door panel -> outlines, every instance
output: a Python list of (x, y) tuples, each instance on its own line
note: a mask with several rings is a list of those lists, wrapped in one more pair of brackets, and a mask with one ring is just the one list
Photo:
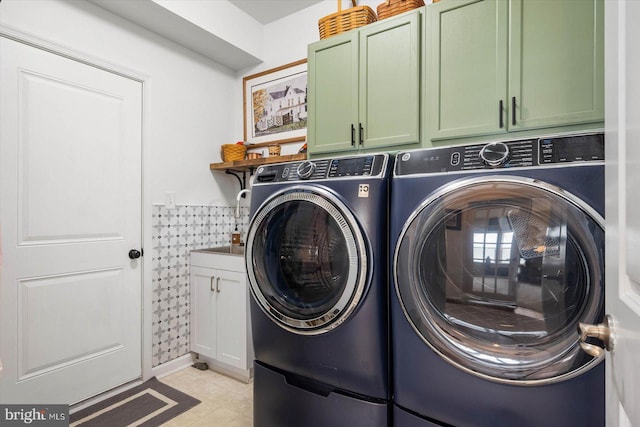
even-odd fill
[(640, 202), (638, 198), (638, 187), (640, 183), (640, 92), (640, 57), (636, 41), (640, 39), (640, 27), (636, 24), (640, 18), (640, 1), (611, 1), (606, 3), (607, 78), (606, 85), (606, 151), (607, 165), (606, 172), (607, 194), (606, 217), (607, 237), (606, 270), (607, 274), (606, 311), (613, 316), (613, 349), (607, 356), (607, 381), (606, 385), (607, 401), (607, 426), (640, 426), (640, 332), (640, 267), (638, 261), (640, 250)]
[(310, 150), (314, 153), (338, 152), (353, 149), (351, 127), (354, 126), (354, 140), (356, 136), (358, 121), (358, 80), (359, 76), (358, 59), (358, 33), (354, 31), (341, 35), (334, 36), (328, 39), (312, 45), (308, 53), (309, 89), (309, 99), (314, 101), (309, 103), (308, 141)]
[(141, 83), (77, 61), (5, 38), (0, 38), (1, 68), (0, 210), (3, 255), (0, 288), (0, 353), (4, 366), (0, 390), (0, 402), (5, 403), (53, 403), (72, 404), (141, 376), (141, 306), (142, 260), (129, 260), (128, 250), (141, 247), (141, 151), (142, 89)]
[(397, 293), (405, 315), (418, 335), (446, 360), (473, 374), (497, 381), (517, 383), (549, 383), (575, 376), (597, 365), (599, 359), (586, 357), (576, 343), (576, 328), (579, 322), (597, 322), (602, 318), (604, 283), (603, 262), (604, 236), (603, 219), (583, 201), (541, 181), (513, 176), (511, 177), (479, 177), (460, 180), (431, 194), (412, 215), (403, 228), (395, 253), (394, 272)]
[(404, 144), (419, 143), (419, 132), (420, 44), (419, 40), (420, 28), (420, 15), (415, 13), (401, 19), (397, 18), (388, 22), (385, 26), (366, 27), (360, 30), (360, 61), (361, 67), (359, 120), (364, 126), (364, 135), (359, 136), (363, 141), (363, 148), (389, 147), (395, 144)]
[[(120, 310), (117, 297), (125, 289), (121, 289), (123, 272), (121, 268), (108, 270), (49, 276), (49, 277), (18, 280), (20, 316), (18, 320), (18, 341), (19, 381), (54, 370), (113, 351), (118, 351), (122, 349), (116, 322), (102, 322), (111, 314), (117, 314)], [(82, 307), (74, 307), (74, 311), (58, 311), (50, 307), (64, 307), (70, 295), (85, 302)], [(77, 322), (78, 317), (82, 318), (84, 322)], [(82, 341), (76, 338), (83, 337)]]
[[(559, 126), (568, 123), (585, 123), (601, 121), (604, 115), (604, 101), (603, 30), (602, 26), (603, 0), (579, 1), (530, 1), (516, 0), (511, 2), (511, 42), (509, 46), (509, 78), (508, 127), (511, 131), (538, 127)], [(515, 96), (516, 110), (512, 111), (512, 100)], [(511, 121), (514, 113), (516, 117), (515, 124)], [(580, 25), (571, 25), (571, 22), (580, 22)]]
[(218, 327), (217, 336), (217, 359), (230, 365), (243, 369), (246, 365), (246, 340), (239, 338), (244, 335), (239, 331), (246, 330), (246, 312), (238, 313), (240, 307), (246, 308), (246, 279), (244, 274), (230, 271), (218, 271), (219, 279), (217, 298), (216, 313)]
[[(190, 266), (190, 273), (191, 309), (192, 314), (190, 324), (190, 344), (190, 349), (195, 352), (214, 358), (216, 357), (216, 332), (217, 328), (216, 315), (216, 295), (215, 290), (216, 270), (194, 266)], [(197, 312), (197, 317), (193, 316)]]
[(279, 326), (294, 333), (313, 335), (326, 333), (348, 319), (361, 301), (369, 270), (364, 236), (354, 216), (339, 198), (333, 193), (320, 187), (298, 186), (275, 194), (260, 207), (253, 217), (247, 236), (246, 255), (253, 261), (247, 272), (253, 296), (264, 313)]
[[(431, 139), (447, 138), (472, 134), (483, 134), (505, 132), (505, 127), (500, 128), (500, 118), (499, 101), (503, 100), (503, 108), (506, 108), (506, 87), (504, 83), (507, 77), (507, 2), (492, 0), (483, 1), (467, 0), (463, 2), (440, 2), (429, 8), (427, 27), (430, 40), (426, 46), (432, 52), (427, 76), (427, 103), (432, 103), (428, 110), (432, 115), (427, 117)], [(437, 87), (433, 87), (433, 82), (439, 82)]]
[[(125, 147), (110, 142), (122, 139), (119, 134), (124, 127), (123, 100), (113, 94), (103, 93), (98, 90), (51, 76), (42, 76), (23, 69), (19, 74), (20, 136), (18, 140), (19, 174), (18, 179), (18, 216), (20, 235), (18, 245), (37, 243), (67, 243), (80, 240), (121, 239), (126, 212), (121, 209), (119, 197), (123, 189), (121, 162)], [(66, 164), (73, 164), (73, 173), (59, 173), (59, 167)], [(83, 126), (69, 126), (77, 120)]]

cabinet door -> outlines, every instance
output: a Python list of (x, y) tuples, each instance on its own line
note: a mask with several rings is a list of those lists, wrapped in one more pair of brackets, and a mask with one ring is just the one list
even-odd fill
[(212, 358), (216, 358), (216, 327), (217, 327), (215, 282), (216, 280), (216, 270), (201, 267), (191, 266), (190, 271), (190, 350)]
[(515, 99), (515, 114), (510, 110), (509, 129), (513, 130), (604, 121), (603, 0), (560, 1), (554, 0), (511, 0), (511, 30), (509, 82), (509, 109), (511, 110)]
[(245, 273), (234, 272), (221, 270), (216, 270), (217, 315), (216, 323), (217, 327), (217, 344), (216, 359), (227, 364), (243, 370), (247, 369), (247, 319), (246, 310), (248, 293), (247, 295), (246, 277)]
[(361, 148), (377, 148), (403, 144), (419, 143), (420, 95), (420, 10), (413, 13), (390, 19), (376, 25), (361, 27), (360, 32), (360, 82), (359, 123), (358, 142)]
[(476, 135), (501, 133), (506, 131), (505, 111), (507, 100), (507, 57), (508, 3), (503, 0), (447, 0), (427, 7), (426, 52), (428, 56), (426, 79), (426, 97), (428, 132), (430, 139), (440, 139)]
[(309, 95), (307, 141), (309, 154), (354, 150), (357, 136), (358, 114), (358, 31), (353, 31), (309, 45), (308, 53), (308, 89)]

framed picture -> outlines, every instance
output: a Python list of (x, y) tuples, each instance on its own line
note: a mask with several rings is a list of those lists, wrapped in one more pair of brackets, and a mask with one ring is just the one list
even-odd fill
[(457, 230), (461, 230), (461, 210), (446, 210), (447, 218), (445, 222), (446, 229)]
[(297, 61), (252, 75), (243, 78), (244, 90), (243, 98), (244, 112), (244, 140), (251, 143), (273, 143), (278, 144), (305, 140), (307, 124), (307, 59)]

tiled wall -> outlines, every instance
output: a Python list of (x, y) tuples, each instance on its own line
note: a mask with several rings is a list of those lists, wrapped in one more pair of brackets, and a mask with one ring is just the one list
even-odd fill
[[(196, 249), (228, 245), (236, 223), (234, 215), (235, 207), (223, 206), (177, 206), (173, 209), (168, 209), (163, 205), (154, 205), (152, 209), (153, 245), (151, 254), (152, 270), (152, 319), (152, 366), (154, 367), (172, 360), (189, 352), (189, 251)], [(237, 220), (237, 226), (244, 239), (248, 225), (248, 208), (243, 207)]]

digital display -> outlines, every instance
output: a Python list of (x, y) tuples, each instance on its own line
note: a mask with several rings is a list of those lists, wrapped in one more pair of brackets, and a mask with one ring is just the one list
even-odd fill
[(373, 157), (366, 157), (362, 158), (336, 159), (332, 160), (329, 171), (329, 177), (352, 176), (356, 176), (371, 175), (373, 163)]
[(592, 135), (582, 135), (566, 137), (552, 138), (543, 138), (539, 140), (540, 163), (544, 164), (583, 161), (604, 160), (604, 134), (594, 134)]

